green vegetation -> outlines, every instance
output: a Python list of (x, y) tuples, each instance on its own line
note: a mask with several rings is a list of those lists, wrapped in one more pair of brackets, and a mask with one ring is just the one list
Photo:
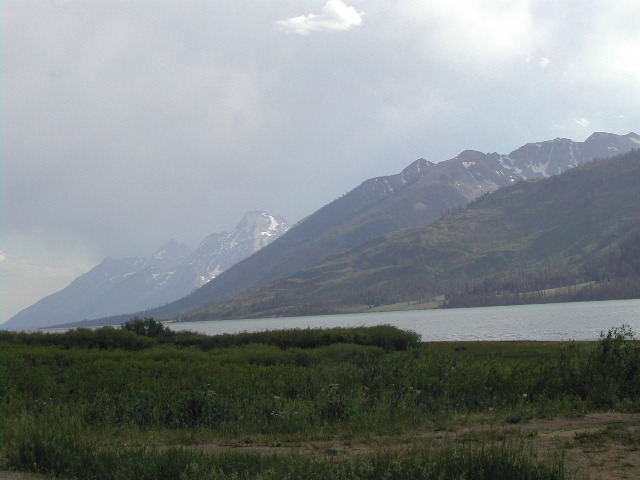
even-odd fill
[(81, 328), (69, 331), (63, 334), (39, 333), (19, 333), (7, 331), (0, 331), (0, 341), (33, 346), (59, 346), (66, 349), (74, 347), (88, 348), (138, 350), (145, 349), (160, 345), (170, 344), (180, 347), (196, 347), (203, 351), (256, 344), (278, 347), (280, 349), (312, 349), (337, 344), (346, 344), (379, 347), (387, 351), (403, 351), (418, 345), (420, 336), (414, 332), (404, 331), (392, 326), (384, 325), (365, 327), (318, 329), (299, 329), (275, 330), (210, 336), (187, 331), (175, 332), (161, 323), (149, 318), (142, 320), (136, 318), (123, 324), (117, 329), (106, 327), (95, 330)]
[(444, 295), (446, 306), (456, 307), (630, 298), (640, 297), (640, 226), (637, 220), (640, 207), (640, 151), (636, 150), (625, 155), (589, 164), (541, 181), (522, 182), (482, 197), (468, 207), (444, 214), (440, 221), (420, 229), (398, 231), (379, 237), (351, 250), (332, 256), (319, 265), (306, 269), (254, 292), (185, 316), (185, 320), (305, 315), (346, 312), (402, 303), (425, 303)]
[(135, 322), (121, 329), (75, 330), (62, 334), (0, 332), (0, 464), (7, 468), (45, 473), (69, 478), (300, 479), (342, 478), (381, 479), (409, 478), (422, 479), (566, 479), (561, 458), (540, 458), (524, 443), (494, 442), (443, 443), (437, 446), (373, 451), (337, 462), (329, 450), (320, 456), (301, 455), (292, 451), (275, 454), (208, 452), (196, 447), (216, 441), (238, 442), (259, 436), (277, 444), (312, 439), (365, 437), (443, 425), (451, 418), (474, 415), (485, 416), (489, 421), (517, 424), (534, 417), (560, 413), (575, 415), (601, 409), (640, 411), (640, 347), (627, 327), (611, 330), (596, 343), (565, 344), (547, 343), (419, 343), (416, 334), (388, 326), (348, 329), (282, 331), (213, 336), (184, 333), (147, 335), (164, 329), (151, 319), (145, 319), (143, 329), (131, 329)]
[[(262, 455), (258, 453), (230, 453), (208, 454), (182, 448), (154, 448), (136, 447), (129, 449), (102, 449), (98, 446), (86, 444), (65, 444), (61, 449), (59, 442), (66, 439), (59, 436), (39, 437), (43, 432), (37, 429), (31, 438), (33, 443), (15, 446), (29, 453), (9, 460), (15, 465), (26, 469), (38, 465), (37, 472), (66, 476), (70, 478), (157, 480), (193, 479), (205, 480), (244, 479), (277, 480), (312, 480), (317, 479), (350, 480), (354, 479), (367, 480), (392, 479), (436, 480), (473, 478), (479, 480), (561, 480), (566, 477), (561, 459), (555, 457), (544, 463), (522, 447), (499, 444), (482, 447), (449, 447), (431, 450), (417, 449), (393, 453), (380, 453), (346, 463), (294, 454), (280, 455)], [(49, 454), (52, 450), (60, 454), (56, 458)]]
[(120, 328), (124, 330), (133, 332), (139, 335), (150, 337), (163, 337), (172, 336), (174, 332), (166, 326), (160, 322), (155, 321), (153, 318), (147, 318), (141, 319), (135, 316), (134, 318), (121, 324)]

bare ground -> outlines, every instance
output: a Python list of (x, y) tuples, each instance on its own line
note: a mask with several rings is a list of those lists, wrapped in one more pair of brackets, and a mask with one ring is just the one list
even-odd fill
[(409, 448), (420, 445), (435, 445), (442, 440), (457, 440), (463, 442), (479, 442), (491, 440), (514, 439), (532, 443), (542, 455), (564, 452), (567, 469), (580, 479), (602, 480), (640, 479), (640, 414), (599, 413), (578, 417), (559, 417), (548, 419), (534, 419), (519, 425), (487, 425), (477, 424), (444, 431), (420, 431), (395, 435), (384, 438), (375, 435), (369, 442), (334, 439), (272, 444), (250, 441), (200, 445), (193, 447), (204, 452), (227, 451), (232, 450), (270, 453), (295, 451), (302, 454), (349, 457), (371, 453), (375, 451)]
[[(518, 425), (494, 425), (473, 424), (441, 431), (432, 430), (408, 432), (386, 436), (374, 436), (366, 440), (349, 440), (335, 438), (307, 441), (298, 441), (271, 443), (251, 440), (203, 444), (189, 447), (205, 452), (239, 451), (271, 453), (292, 451), (302, 454), (348, 458), (383, 450), (395, 450), (424, 445), (436, 445), (443, 440), (454, 440), (462, 442), (482, 442), (491, 440), (514, 439), (532, 443), (542, 455), (564, 452), (567, 468), (577, 479), (606, 480), (640, 479), (640, 414), (597, 413), (578, 417), (560, 417), (548, 419), (534, 419)], [(47, 477), (23, 473), (0, 471), (0, 480), (42, 480)]]

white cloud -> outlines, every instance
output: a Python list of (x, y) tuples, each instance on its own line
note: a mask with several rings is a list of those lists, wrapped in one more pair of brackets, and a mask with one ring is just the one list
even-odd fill
[(579, 125), (583, 127), (587, 127), (590, 125), (590, 121), (587, 119), (583, 117), (584, 118), (576, 119), (575, 118), (575, 122)]
[(515, 57), (522, 58), (529, 56), (534, 46), (538, 43), (545, 34), (535, 22), (530, 3), (525, 1), (485, 0), (450, 0), (441, 2), (430, 1), (398, 2), (397, 7), (399, 16), (396, 22), (400, 30), (416, 37), (414, 41), (421, 45), (426, 55), (432, 57), (436, 55), (450, 61), (468, 62), (473, 61), (485, 66), (487, 62), (508, 60)]
[(276, 24), (283, 30), (303, 35), (307, 35), (314, 31), (324, 31), (328, 32), (348, 30), (355, 26), (359, 26), (362, 22), (363, 13), (356, 11), (354, 7), (348, 6), (340, 0), (328, 0), (322, 9), (322, 14), (310, 14), (277, 21)]
[(591, 82), (599, 82), (614, 88), (618, 92), (626, 91), (634, 96), (633, 100), (640, 98), (637, 93), (640, 82), (640, 64), (637, 60), (640, 49), (640, 31), (637, 27), (640, 21), (640, 2), (635, 1), (612, 1), (606, 2), (607, 8), (598, 8), (597, 15), (586, 30), (577, 50), (573, 56), (574, 72), (572, 80), (577, 84), (582, 84), (587, 77)]
[(620, 82), (628, 82), (637, 86), (640, 85), (640, 63), (636, 60), (640, 47), (640, 34), (630, 35), (625, 35), (614, 32), (608, 39), (605, 46), (601, 45), (596, 58), (597, 65), (594, 67), (601, 67), (600, 74), (608, 78)]
[(541, 57), (538, 62), (538, 66), (541, 68), (546, 68), (550, 63), (550, 59), (545, 57)]

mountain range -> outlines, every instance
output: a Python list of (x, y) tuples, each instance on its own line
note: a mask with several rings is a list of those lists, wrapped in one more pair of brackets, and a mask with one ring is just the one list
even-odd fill
[(193, 292), (171, 303), (142, 312), (132, 309), (128, 314), (96, 319), (93, 324), (117, 324), (127, 320), (134, 314), (142, 314), (162, 319), (179, 317), (200, 310), (206, 310), (240, 295), (245, 295), (313, 266), (318, 265), (331, 256), (362, 245), (380, 236), (402, 229), (423, 227), (436, 221), (448, 212), (458, 210), (486, 194), (522, 181), (548, 178), (587, 163), (596, 158), (608, 158), (640, 147), (640, 137), (633, 132), (623, 136), (598, 131), (581, 143), (562, 138), (526, 144), (508, 154), (486, 153), (467, 149), (452, 159), (436, 163), (420, 158), (397, 174), (369, 179), (341, 197), (308, 216), (270, 244), (232, 266)]
[(301, 271), (252, 293), (187, 316), (184, 320), (199, 320), (373, 311), (380, 305), (401, 309), (407, 304), (410, 309), (438, 298), (446, 306), (478, 306), (572, 300), (584, 300), (638, 297), (640, 291), (640, 149), (613, 158), (596, 161), (543, 180), (520, 182), (479, 198), (465, 209), (452, 212), (433, 224), (417, 229), (407, 229), (386, 234), (348, 251), (334, 255), (321, 264)]
[(135, 311), (141, 311), (169, 303), (186, 295), (207, 283), (234, 264), (259, 250), (286, 232), (290, 226), (283, 218), (256, 211), (247, 212), (231, 232), (214, 233), (205, 238), (194, 251), (173, 239), (164, 245), (149, 258), (131, 257), (117, 260), (109, 257), (88, 272), (80, 276), (64, 289), (46, 297), (20, 312), (3, 325), (4, 329), (25, 329), (92, 319)]

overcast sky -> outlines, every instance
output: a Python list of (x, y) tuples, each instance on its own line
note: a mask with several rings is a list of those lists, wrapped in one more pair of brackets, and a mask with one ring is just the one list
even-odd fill
[(616, 1), (346, 0), (226, 0), (196, 1), (2, 0), (2, 170), (3, 214), (0, 244), (1, 322), (46, 295), (56, 291), (107, 257), (149, 255), (172, 237), (194, 248), (208, 233), (232, 229), (246, 210), (264, 210), (296, 222), (371, 177), (394, 174), (419, 157), (437, 162), (454, 157), (463, 149), (507, 153), (527, 142), (567, 137), (581, 142), (594, 131), (640, 132), (640, 1)]

